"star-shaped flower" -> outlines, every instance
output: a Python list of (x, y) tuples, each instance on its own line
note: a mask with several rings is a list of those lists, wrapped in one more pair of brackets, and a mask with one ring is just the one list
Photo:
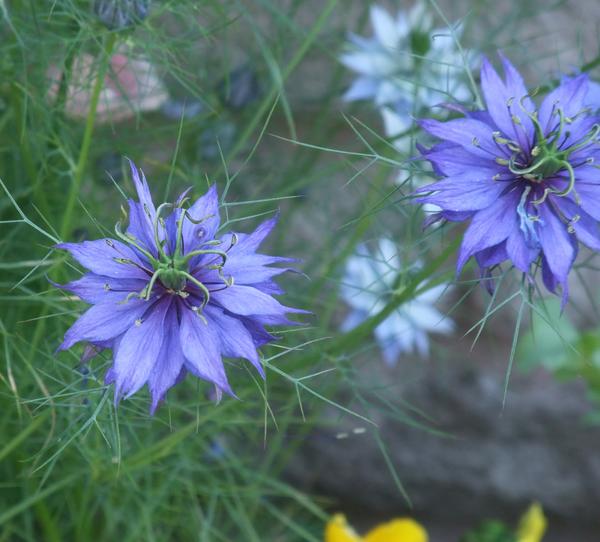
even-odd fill
[(66, 333), (60, 349), (65, 350), (80, 342), (90, 343), (95, 348), (112, 348), (113, 362), (105, 377), (106, 383), (115, 383), (115, 401), (130, 397), (147, 383), (152, 397), (151, 412), (155, 411), (168, 390), (188, 373), (214, 384), (218, 392), (232, 393), (224, 368), (223, 357), (246, 359), (264, 376), (257, 348), (275, 339), (265, 327), (291, 324), (285, 314), (305, 312), (282, 305), (272, 295), (284, 293), (272, 280), (290, 267), (272, 267), (273, 264), (289, 264), (293, 259), (266, 255), (256, 251), (276, 224), (276, 217), (265, 221), (251, 234), (227, 233), (218, 237), (217, 232), (220, 224), (218, 196), (215, 186), (188, 207), (187, 191), (173, 204), (164, 203), (155, 208), (145, 176), (132, 165), (132, 175), (139, 201), (129, 200), (129, 226), (123, 233), (119, 224), (115, 227), (116, 239), (107, 238), (79, 243), (64, 243), (56, 247), (68, 251), (88, 272), (81, 278), (61, 287), (92, 305)]
[(576, 257), (579, 241), (595, 251), (600, 250), (600, 170), (597, 164), (600, 157), (600, 117), (592, 113), (588, 105), (589, 80), (585, 73), (559, 85), (536, 107), (520, 75), (508, 59), (502, 57), (505, 75), (503, 81), (487, 60), (482, 65), (481, 84), (488, 109), (474, 112), (464, 111), (465, 117), (444, 122), (433, 120), (422, 121), (421, 126), (432, 135), (443, 140), (424, 154), (442, 179), (418, 190), (416, 202), (436, 204), (442, 209), (438, 217), (452, 221), (471, 221), (464, 235), (457, 265), (459, 273), (471, 256), (475, 258), (485, 276), (496, 266), (507, 260), (532, 279), (539, 267), (547, 289), (553, 292), (562, 287), (564, 304), (568, 297), (567, 279)]
[[(340, 58), (341, 62), (359, 75), (343, 97), (346, 101), (372, 99), (377, 106), (391, 105), (406, 115), (414, 114), (415, 103), (418, 107), (436, 105), (441, 102), (446, 102), (451, 97), (460, 101), (470, 98), (471, 94), (464, 80), (464, 59), (455, 44), (454, 38), (448, 29), (434, 29), (432, 16), (424, 2), (417, 2), (409, 12), (400, 11), (395, 18), (378, 5), (371, 6), (370, 15), (374, 35), (371, 39), (351, 34), (347, 50)], [(454, 32), (461, 32), (457, 27)]]
[[(348, 259), (342, 285), (342, 297), (353, 309), (342, 325), (342, 329), (346, 331), (351, 330), (370, 316), (379, 312), (385, 307), (387, 299), (391, 294), (401, 263), (395, 244), (390, 239), (382, 238), (377, 242), (377, 250), (372, 252), (364, 245), (359, 245), (355, 254)], [(382, 351), (385, 362), (391, 366), (396, 364), (401, 353), (415, 352), (424, 357), (429, 353), (429, 332), (448, 334), (454, 330), (454, 323), (435, 308), (434, 305), (448, 285), (439, 285), (429, 289), (401, 306), (375, 329), (375, 336)]]

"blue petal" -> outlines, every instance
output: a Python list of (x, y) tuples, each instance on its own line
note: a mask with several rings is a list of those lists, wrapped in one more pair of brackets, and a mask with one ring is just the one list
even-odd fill
[(286, 307), (270, 296), (253, 287), (235, 284), (233, 286), (225, 288), (219, 291), (211, 292), (211, 302), (215, 302), (230, 312), (243, 316), (266, 315), (283, 315), (288, 312), (303, 313), (307, 311)]
[(266, 331), (264, 325), (255, 318), (249, 317), (239, 317), (238, 319), (242, 322), (251, 335), (254, 343), (257, 348), (278, 339), (275, 336)]
[(553, 202), (570, 222), (570, 226), (579, 240), (591, 249), (596, 251), (600, 251), (600, 232), (598, 222), (582, 209), (581, 207), (571, 200), (565, 197), (551, 197)]
[(261, 291), (269, 295), (281, 295), (285, 293), (282, 287), (279, 286), (276, 282), (272, 280), (267, 281), (258, 283), (252, 283), (251, 285)]
[(567, 82), (562, 84), (545, 97), (540, 107), (538, 116), (540, 124), (546, 135), (559, 124), (558, 108), (562, 110), (565, 117), (573, 118), (585, 108), (585, 100), (587, 95), (589, 79), (586, 74), (582, 74)]
[(516, 210), (519, 200), (519, 194), (515, 191), (498, 199), (497, 203), (476, 213), (465, 233), (461, 247), (457, 264), (457, 275), (461, 270), (471, 256), (480, 251), (498, 244), (505, 240), (511, 232), (516, 218)]
[(439, 138), (460, 145), (469, 152), (479, 157), (483, 157), (493, 162), (496, 157), (509, 158), (508, 150), (503, 147), (498, 147), (494, 141), (493, 135), (494, 129), (486, 123), (469, 118), (463, 119), (454, 119), (449, 121), (443, 122), (431, 119), (424, 120), (420, 122), (421, 127), (426, 131)]
[(441, 174), (449, 176), (461, 174), (467, 172), (473, 172), (480, 175), (488, 173), (490, 178), (501, 171), (500, 166), (494, 162), (491, 156), (484, 158), (477, 156), (458, 145), (453, 145), (449, 148), (443, 148), (441, 149), (437, 146), (430, 150), (425, 152), (424, 156), (437, 167)]
[(148, 385), (152, 398), (152, 402), (150, 411), (153, 415), (158, 406), (159, 402), (163, 400), (168, 390), (178, 382), (182, 377), (182, 371), (184, 366), (185, 360), (180, 342), (179, 331), (179, 326), (177, 318), (177, 312), (173, 308), (166, 313), (163, 329), (164, 340), (156, 362), (148, 378)]
[(121, 397), (128, 398), (138, 391), (147, 381), (156, 363), (164, 341), (165, 335), (164, 323), (167, 312), (171, 308), (172, 298), (168, 296), (156, 303), (144, 316), (140, 321), (136, 321), (124, 334), (114, 354), (113, 372), (115, 380), (115, 399), (116, 403)]
[(585, 101), (586, 106), (590, 108), (594, 111), (600, 110), (600, 84), (596, 82), (590, 81), (589, 83), (588, 92)]
[(139, 204), (129, 199), (129, 224), (127, 232), (132, 235), (137, 239), (154, 255), (156, 255), (156, 249), (154, 239), (154, 223), (156, 219), (156, 211), (147, 181), (143, 172), (136, 167), (134, 163), (130, 160), (130, 165), (132, 178), (138, 197)]
[(180, 341), (186, 361), (186, 367), (191, 373), (200, 378), (215, 384), (218, 388), (227, 393), (233, 395), (226, 375), (221, 356), (219, 336), (212, 327), (191, 310), (181, 310)]
[(475, 254), (475, 257), (480, 268), (488, 268), (500, 264), (508, 259), (508, 254), (506, 248), (506, 242), (504, 241), (496, 245), (487, 248)]
[(185, 252), (187, 253), (198, 249), (201, 245), (214, 238), (220, 224), (218, 195), (216, 185), (212, 185), (206, 194), (196, 200), (196, 202), (187, 210), (187, 214), (194, 220), (185, 220), (183, 227), (183, 236)]
[[(276, 225), (279, 218), (278, 212), (275, 216), (262, 222), (255, 230), (255, 231), (249, 234), (237, 234), (238, 241), (232, 248), (230, 253), (235, 254), (254, 253), (260, 246)], [(230, 236), (224, 236), (223, 240), (226, 242), (230, 239)]]
[(369, 99), (373, 98), (376, 94), (379, 86), (377, 79), (366, 76), (357, 78), (342, 96), (342, 99), (347, 102), (351, 101)]
[(600, 221), (600, 186), (591, 184), (577, 183), (577, 192), (581, 200), (581, 205), (582, 209), (595, 219)]
[(79, 279), (63, 285), (55, 284), (57, 287), (70, 292), (76, 295), (84, 301), (91, 304), (105, 303), (109, 302), (118, 303), (125, 300), (128, 294), (132, 292), (141, 292), (148, 281), (143, 279), (114, 279), (110, 277), (97, 275), (93, 273), (88, 273)]
[[(249, 256), (235, 259), (229, 259), (223, 269), (223, 273), (225, 277), (233, 277), (236, 284), (245, 285), (251, 285), (260, 289), (258, 285), (271, 282), (271, 279), (285, 272), (294, 271), (294, 269), (289, 267), (279, 268), (266, 267), (271, 263), (280, 263), (278, 258), (270, 257), (259, 255)], [(222, 284), (223, 282), (219, 275), (218, 271), (200, 267), (192, 273), (200, 281), (206, 284)]]
[(258, 353), (251, 334), (240, 320), (222, 313), (224, 312), (216, 307), (208, 306), (204, 309), (204, 313), (210, 324), (214, 326), (221, 343), (220, 348), (222, 355), (233, 358), (244, 358), (251, 362), (263, 378), (265, 377), (264, 370), (259, 358)]
[(534, 248), (526, 241), (524, 233), (519, 226), (519, 221), (515, 220), (515, 224), (506, 242), (506, 250), (508, 258), (512, 261), (516, 268), (525, 273), (529, 273), (531, 264), (539, 254), (539, 248)]
[(184, 210), (180, 208), (176, 208), (164, 219), (165, 237), (166, 243), (164, 244), (165, 250), (168, 254), (173, 255), (176, 245), (177, 239), (178, 222)]
[[(155, 240), (154, 228), (151, 216), (144, 208), (142, 204), (131, 200), (128, 200), (129, 206), (129, 213), (128, 217), (129, 221), (127, 232), (140, 246), (156, 257), (158, 253)], [(159, 240), (164, 239), (164, 234), (162, 230), (162, 226), (159, 226)]]
[(125, 303), (116, 303), (112, 302), (97, 304), (88, 309), (71, 327), (65, 334), (64, 340), (59, 349), (66, 350), (78, 342), (85, 341), (96, 343), (116, 338), (132, 326), (151, 306), (151, 302), (143, 301), (139, 299), (131, 299)]
[(156, 210), (154, 205), (149, 187), (142, 169), (138, 170), (133, 161), (129, 160), (130, 164), (132, 178), (138, 197), (139, 202), (144, 210), (146, 211), (150, 221), (153, 222), (154, 218), (156, 215)]
[(548, 205), (539, 205), (539, 213), (541, 220), (537, 226), (538, 235), (549, 271), (554, 277), (557, 283), (566, 288), (568, 275), (576, 257), (577, 253), (577, 247), (572, 235), (567, 232), (567, 228), (560, 219)]
[(486, 58), (484, 58), (481, 71), (481, 85), (489, 113), (502, 134), (514, 141), (518, 142), (521, 147), (527, 151), (531, 148), (534, 133), (532, 121), (523, 110), (523, 108), (530, 112), (534, 109), (531, 100), (525, 99), (528, 92), (519, 73), (506, 58), (502, 56), (506, 78), (506, 85), (502, 80)]
[[(136, 253), (130, 247), (119, 241), (110, 239), (101, 239), (92, 241), (85, 241), (81, 243), (66, 243), (58, 244), (55, 248), (66, 250), (83, 266), (96, 274), (119, 279), (148, 279), (149, 275), (141, 269), (144, 265)], [(127, 260), (133, 263), (123, 263), (116, 260), (121, 259)]]
[(494, 181), (486, 174), (479, 178), (476, 172), (449, 177), (416, 190), (415, 195), (431, 192), (433, 193), (419, 197), (415, 200), (420, 203), (432, 203), (447, 211), (476, 211), (487, 208), (494, 203), (507, 188), (507, 184), (499, 181)]

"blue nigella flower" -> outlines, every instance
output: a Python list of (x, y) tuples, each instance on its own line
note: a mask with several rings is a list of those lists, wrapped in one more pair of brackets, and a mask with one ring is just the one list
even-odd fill
[(232, 395), (222, 357), (245, 358), (264, 376), (257, 348), (275, 339), (264, 327), (291, 324), (285, 314), (306, 312), (281, 305), (272, 295), (284, 293), (272, 280), (290, 267), (271, 267), (272, 264), (289, 263), (292, 259), (262, 254), (256, 251), (276, 224), (276, 217), (265, 221), (251, 234), (227, 233), (217, 238), (220, 223), (217, 191), (214, 184), (206, 194), (188, 206), (187, 191), (173, 204), (164, 203), (155, 208), (145, 176), (132, 165), (132, 174), (139, 201), (129, 200), (129, 226), (123, 233), (120, 224), (115, 225), (116, 239), (107, 238), (79, 243), (63, 243), (56, 247), (66, 250), (89, 271), (82, 278), (61, 286), (92, 305), (66, 333), (60, 349), (65, 350), (80, 342), (87, 342), (97, 348), (112, 348), (114, 361), (104, 378), (107, 383), (115, 383), (115, 401), (132, 396), (147, 383), (152, 397), (151, 412), (155, 411), (168, 390), (188, 373), (214, 384), (219, 398), (222, 391)]
[(425, 120), (420, 123), (425, 130), (444, 141), (423, 153), (442, 179), (416, 191), (418, 202), (433, 203), (441, 208), (438, 218), (454, 221), (471, 221), (464, 235), (457, 265), (458, 273), (470, 257), (475, 257), (484, 275), (489, 276), (491, 268), (507, 260), (531, 278), (540, 265), (544, 284), (554, 293), (559, 285), (563, 289), (563, 305), (568, 297), (567, 278), (578, 251), (578, 240), (594, 250), (600, 250), (600, 170), (596, 164), (599, 154), (600, 117), (592, 114), (588, 106), (589, 77), (583, 74), (563, 83), (547, 95), (537, 110), (519, 73), (507, 59), (502, 57), (505, 79), (501, 79), (488, 61), (484, 60), (481, 75), (481, 84), (487, 107), (484, 111), (464, 112), (465, 117), (444, 122)]

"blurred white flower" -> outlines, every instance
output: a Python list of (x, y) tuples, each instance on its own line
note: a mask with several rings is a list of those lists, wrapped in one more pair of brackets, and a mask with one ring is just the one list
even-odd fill
[[(341, 62), (359, 75), (343, 97), (347, 101), (372, 99), (378, 107), (391, 103), (408, 117), (415, 112), (415, 107), (430, 107), (447, 101), (465, 101), (471, 97), (471, 93), (464, 79), (464, 61), (448, 28), (433, 29), (433, 16), (420, 0), (409, 12), (399, 11), (395, 19), (381, 6), (371, 5), (370, 17), (375, 36), (369, 38), (351, 35), (347, 50), (340, 58)], [(454, 32), (460, 34), (460, 29), (454, 28)]]
[[(110, 63), (100, 95), (96, 117), (98, 123), (115, 122), (133, 117), (140, 112), (158, 110), (169, 98), (169, 94), (154, 65), (148, 59), (133, 56), (123, 48), (111, 57)], [(70, 79), (65, 98), (65, 114), (71, 118), (82, 119), (86, 117), (89, 111), (91, 96), (98, 68), (98, 59), (88, 53), (81, 53), (73, 62)], [(58, 67), (52, 65), (47, 73), (51, 82), (48, 94), (51, 101), (56, 100), (59, 90), (62, 73)]]
[[(409, 117), (399, 114), (391, 107), (382, 107), (381, 111), (384, 124), (384, 132), (387, 137), (391, 139), (391, 143), (400, 154), (409, 158), (417, 154), (412, 136), (406, 133), (412, 125), (412, 121)], [(401, 169), (395, 180), (395, 184), (406, 188), (405, 192), (411, 192), (416, 188), (431, 183), (431, 165), (426, 161), (419, 161), (415, 163), (408, 162), (411, 169)], [(422, 206), (423, 210), (426, 215), (436, 214), (440, 211), (440, 207), (431, 203), (427, 203)], [(442, 223), (437, 223), (438, 226)]]
[[(342, 284), (341, 293), (343, 298), (352, 310), (341, 326), (343, 331), (349, 331), (369, 317), (383, 309), (392, 292), (393, 284), (401, 267), (401, 261), (394, 243), (390, 239), (383, 238), (377, 241), (377, 249), (372, 252), (363, 244), (358, 246), (355, 254), (348, 259)], [(416, 353), (423, 357), (429, 355), (429, 342), (428, 333), (450, 334), (454, 329), (454, 322), (435, 308), (434, 304), (448, 286), (443, 283), (428, 290), (402, 305), (376, 328), (375, 335), (386, 363), (391, 366), (395, 364), (402, 353)]]

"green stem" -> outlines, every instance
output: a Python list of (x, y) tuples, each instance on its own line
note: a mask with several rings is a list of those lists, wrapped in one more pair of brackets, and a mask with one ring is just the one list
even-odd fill
[(17, 83), (12, 83), (10, 95), (12, 108), (15, 116), (15, 122), (20, 152), (25, 170), (34, 191), (36, 188), (36, 168), (28, 138), (26, 132), (26, 123), (25, 114), (23, 108), (23, 101), (21, 97), (21, 90)]
[[(80, 189), (88, 158), (100, 95), (112, 52), (115, 46), (117, 38), (116, 34), (110, 34), (105, 38), (104, 47), (104, 53), (99, 71), (93, 89), (83, 138), (79, 154), (79, 158), (73, 176), (73, 181), (67, 199), (59, 236), (62, 242), (70, 231), (72, 217), (75, 205)], [(35, 355), (37, 348), (45, 333), (46, 317), (49, 310), (49, 305), (45, 305), (40, 318), (35, 327), (31, 343), (29, 359), (31, 360)]]
[(100, 94), (103, 87), (105, 77), (116, 42), (117, 38), (117, 34), (110, 34), (105, 38), (104, 53), (93, 89), (90, 101), (90, 108), (87, 116), (85, 128), (78, 161), (76, 165), (73, 177), (73, 181), (68, 195), (63, 217), (61, 228), (59, 233), (62, 240), (68, 235), (71, 225), (72, 218), (75, 205), (81, 186), (86, 167), (93, 134)]

